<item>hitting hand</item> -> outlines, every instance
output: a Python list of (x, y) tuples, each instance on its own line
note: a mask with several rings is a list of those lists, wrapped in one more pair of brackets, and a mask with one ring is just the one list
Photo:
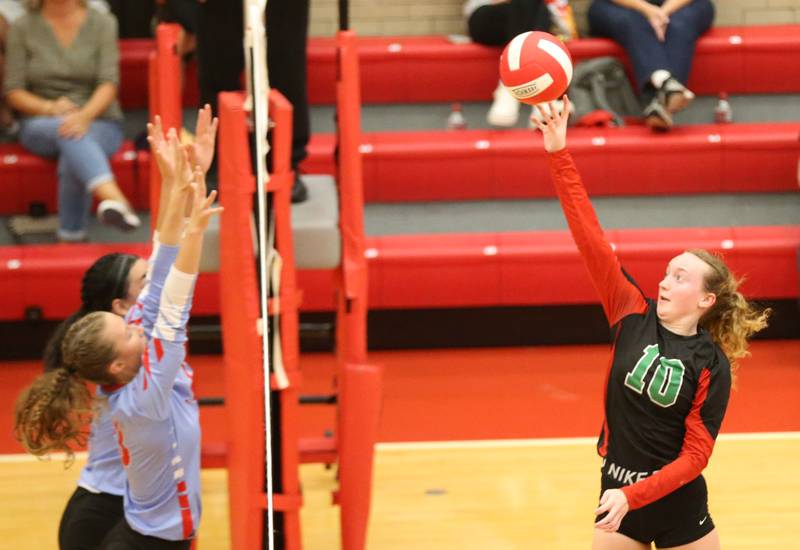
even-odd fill
[(556, 152), (566, 147), (566, 138), (567, 126), (570, 110), (570, 103), (568, 98), (565, 94), (563, 98), (564, 102), (563, 108), (560, 113), (553, 101), (546, 105), (538, 104), (535, 107), (539, 113), (539, 118), (531, 116), (531, 123), (542, 132), (545, 150), (550, 153)]

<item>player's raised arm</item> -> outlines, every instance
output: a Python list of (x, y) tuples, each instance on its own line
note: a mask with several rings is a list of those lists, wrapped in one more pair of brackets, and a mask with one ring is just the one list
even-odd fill
[(640, 291), (625, 275), (618, 259), (605, 237), (580, 176), (566, 145), (567, 124), (569, 113), (569, 99), (564, 95), (564, 106), (560, 112), (552, 102), (545, 106), (537, 105), (540, 117), (531, 117), (532, 122), (542, 133), (552, 178), (573, 238), (587, 266), (593, 283), (599, 294), (609, 325), (613, 326), (626, 315), (643, 312), (646, 307), (646, 302)]

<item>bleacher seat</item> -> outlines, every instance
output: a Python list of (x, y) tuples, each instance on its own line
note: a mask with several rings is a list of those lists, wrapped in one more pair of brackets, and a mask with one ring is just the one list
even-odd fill
[[(359, 37), (359, 50), (362, 85), (362, 102), (367, 103), (392, 103), (487, 100), (497, 83), (499, 49), (471, 43), (457, 45), (444, 36), (405, 36), (401, 37)], [(800, 25), (770, 25), (772, 26), (716, 27), (699, 40), (689, 87), (699, 94), (800, 92), (800, 72), (785, 64), (786, 58), (800, 54)], [(120, 98), (125, 108), (142, 108), (146, 106), (147, 74), (147, 57), (154, 46), (152, 40), (120, 40), (122, 87)], [(333, 104), (335, 96), (335, 48), (333, 38), (314, 37), (308, 43), (308, 79), (309, 99), (312, 104)], [(570, 42), (568, 46), (575, 62), (604, 55), (626, 59), (623, 50), (608, 39), (586, 38)], [(196, 65), (190, 61), (185, 78), (184, 105), (197, 106)]]
[[(569, 147), (582, 171), (588, 190), (595, 195), (645, 195), (755, 191), (789, 191), (795, 189), (797, 159), (800, 154), (800, 122), (679, 126), (667, 135), (655, 135), (643, 126), (617, 129), (571, 129)], [(365, 198), (366, 202), (391, 202), (504, 198), (541, 198), (555, 196), (549, 177), (539, 134), (524, 130), (468, 130), (456, 131), (365, 132), (362, 145)], [(302, 168), (307, 172), (333, 174), (335, 169), (333, 157), (334, 135), (314, 135), (309, 146), (309, 156)]]
[[(2, 144), (0, 148), (0, 215), (8, 215), (28, 213), (32, 208), (54, 214), (57, 210), (57, 179), (55, 162), (32, 154), (26, 151), (18, 144)], [(142, 183), (147, 174), (139, 172), (143, 161), (131, 142), (125, 142), (118, 152), (111, 157), (111, 166), (120, 187), (136, 209), (144, 209), (148, 207), (147, 186)]]
[[(596, 297), (584, 265), (567, 231), (535, 231), (530, 232), (367, 237), (367, 254), (369, 264), (369, 303), (371, 309), (388, 309), (596, 303)], [(622, 262), (646, 292), (654, 290), (670, 257), (687, 248), (699, 247), (723, 251), (730, 266), (737, 274), (748, 276), (743, 290), (751, 299), (793, 299), (799, 296), (797, 274), (798, 249), (800, 245), (800, 226), (774, 226), (685, 229), (667, 228), (607, 231), (607, 236), (615, 245)], [(43, 318), (62, 319), (77, 308), (81, 276), (87, 267), (102, 254), (114, 251), (125, 251), (143, 256), (148, 253), (147, 245), (88, 244), (78, 245), (0, 247), (0, 289), (4, 297), (4, 307), (0, 309), (0, 321), (21, 320), (28, 308), (40, 308)], [(298, 286), (304, 290), (301, 311), (333, 311), (332, 270), (304, 270), (298, 272)], [(216, 315), (219, 311), (219, 285), (217, 273), (202, 273), (198, 280), (193, 309), (195, 316)], [(53, 293), (54, 281), (58, 281), (58, 291)]]
[[(497, 84), (500, 49), (473, 44), (455, 44), (443, 36), (409, 36), (405, 37), (363, 37), (359, 40), (362, 86), (362, 102), (367, 103), (392, 103), (488, 100)], [(789, 57), (800, 55), (800, 25), (743, 27), (716, 27), (699, 40), (689, 85), (698, 94), (735, 93), (772, 93), (800, 91), (800, 71), (793, 70), (784, 62)], [(334, 103), (335, 53), (333, 39), (318, 38), (310, 40), (308, 52), (309, 98), (313, 104), (330, 104)], [(608, 54), (625, 60), (623, 49), (609, 40), (589, 38), (572, 41), (567, 44), (575, 62)]]

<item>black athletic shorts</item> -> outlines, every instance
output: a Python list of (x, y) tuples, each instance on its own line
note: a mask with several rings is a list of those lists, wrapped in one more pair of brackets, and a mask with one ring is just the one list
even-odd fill
[(99, 550), (190, 550), (192, 540), (173, 541), (162, 539), (155, 537), (144, 535), (133, 530), (123, 518), (109, 534), (107, 538), (103, 543)]
[(123, 497), (104, 493), (93, 493), (79, 486), (69, 500), (62, 516), (59, 528), (59, 550), (94, 550), (98, 548), (106, 536), (123, 517)]
[[(653, 503), (629, 512), (624, 516), (619, 529), (619, 533), (645, 544), (655, 543), (657, 548), (666, 548), (683, 545), (696, 541), (711, 532), (715, 527), (708, 510), (706, 483), (702, 475), (698, 478)], [(601, 497), (604, 490), (621, 487), (615, 481), (603, 475), (601, 486)]]

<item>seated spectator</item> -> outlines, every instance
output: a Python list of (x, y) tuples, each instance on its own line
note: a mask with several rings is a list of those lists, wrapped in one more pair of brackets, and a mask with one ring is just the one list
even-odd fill
[(84, 241), (87, 235), (88, 215), (93, 194), (100, 202), (97, 213), (101, 221), (124, 230), (133, 230), (141, 223), (115, 181), (108, 159), (120, 146), (123, 138), (121, 109), (116, 99), (119, 76), (116, 19), (90, 7), (82, 0), (31, 0), (29, 11), (11, 25), (7, 40), (5, 81), (3, 89), (8, 104), (21, 115), (19, 139), (24, 148), (38, 155), (58, 159), (59, 194), (59, 239), (67, 242)]
[[(25, 14), (25, 0), (0, 0), (0, 88), (2, 87), (4, 74), (5, 60), (5, 46), (9, 27), (16, 19)], [(0, 133), (13, 133), (17, 126), (14, 124), (12, 111), (6, 104), (3, 97), (0, 96)], [(104, 13), (108, 13), (108, 6), (105, 0), (89, 0), (89, 6)]]
[(622, 45), (631, 60), (637, 85), (644, 105), (644, 114), (647, 125), (657, 131), (667, 131), (673, 124), (672, 114), (684, 109), (694, 98), (694, 94), (686, 87), (697, 39), (710, 28), (714, 17), (714, 7), (710, 0), (594, 0), (587, 14), (592, 34), (610, 38)]
[[(469, 0), (464, 4), (463, 12), (467, 22), (469, 36), (474, 42), (485, 45), (503, 47), (517, 35), (529, 31), (549, 31), (552, 25), (561, 37), (566, 39), (576, 37), (575, 24), (567, 0)], [(520, 104), (500, 82), (493, 95), (493, 102), (487, 115), (487, 120), (492, 126), (511, 127), (518, 121)]]

